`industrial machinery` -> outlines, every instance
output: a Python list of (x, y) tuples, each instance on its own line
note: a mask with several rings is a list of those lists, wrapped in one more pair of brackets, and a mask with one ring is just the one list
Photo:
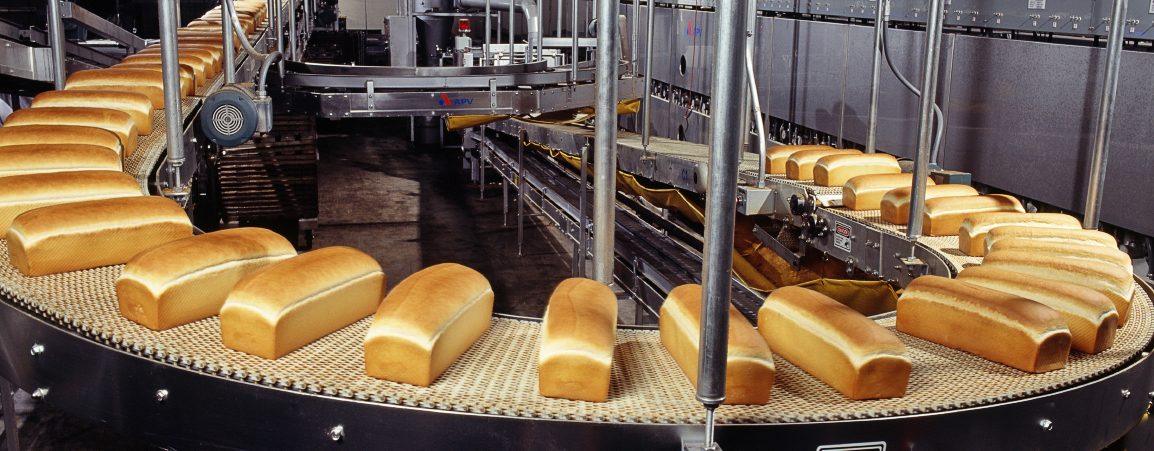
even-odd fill
[[(914, 174), (962, 178), (985, 191), (1015, 193), (1035, 209), (1085, 214), (1087, 226), (1112, 232), (1134, 257), (1154, 260), (1154, 214), (1142, 181), (1149, 172), (1146, 77), (1152, 54), (1128, 50), (1151, 48), (1154, 7), (1140, 2), (1000, 2), (973, 0), (803, 2), (796, 0), (638, 2), (597, 0), (596, 24), (578, 0), (411, 0), (386, 18), (389, 66), (357, 66), (304, 60), (320, 4), (311, 0), (276, 0), (268, 22), (196, 97), (170, 105), (162, 126), (125, 165), (146, 188), (185, 202), (199, 224), (225, 226), (286, 219), (298, 226), (297, 244), (307, 248), (316, 224), (316, 119), (411, 116), (413, 141), (439, 146), (448, 116), (490, 116), (460, 131), (464, 161), (478, 183), (494, 171), (516, 194), (518, 228), (528, 215), (542, 215), (573, 243), (574, 275), (609, 280), (639, 305), (639, 326), (622, 326), (618, 338), (620, 373), (608, 404), (561, 402), (536, 395), (533, 362), (541, 324), (534, 319), (495, 317), (489, 331), (434, 387), (422, 388), (368, 378), (357, 358), (368, 321), (361, 321), (282, 359), (269, 361), (228, 351), (219, 344), (219, 323), (211, 319), (161, 333), (147, 330), (117, 315), (113, 285), (117, 268), (29, 279), (0, 263), (0, 377), (73, 414), (174, 449), (306, 449), (399, 447), (501, 449), (691, 448), (696, 447), (850, 450), (923, 449), (1100, 449), (1123, 438), (1144, 416), (1154, 395), (1154, 290), (1140, 280), (1130, 320), (1109, 352), (1073, 356), (1066, 369), (1035, 375), (1013, 372), (968, 354), (906, 336), (916, 367), (907, 397), (851, 402), (783, 360), (770, 405), (717, 407), (717, 376), (706, 368), (697, 394), (663, 352), (653, 325), (665, 295), (677, 285), (702, 282), (715, 310), (733, 304), (752, 322), (764, 296), (730, 273), (735, 212), (750, 219), (756, 239), (795, 268), (814, 257), (844, 268), (848, 277), (885, 281), (899, 287), (924, 274), (950, 276), (981, 259), (961, 255), (950, 240), (928, 237), (840, 207), (840, 191), (765, 174), (765, 147), (783, 143), (823, 143), (908, 157)], [(641, 195), (617, 193), (617, 171), (696, 200), (734, 199), (706, 204), (704, 229)], [(595, 127), (507, 119), (593, 107)], [(614, 118), (618, 101), (642, 98), (642, 111)], [(52, 46), (56, 82), (64, 75), (60, 44)], [(707, 319), (710, 347), (725, 326)], [(874, 319), (892, 327), (892, 313)]]

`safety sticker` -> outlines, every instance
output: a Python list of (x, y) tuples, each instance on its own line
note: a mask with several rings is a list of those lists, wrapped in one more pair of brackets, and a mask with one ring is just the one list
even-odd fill
[(1028, 9), (1046, 9), (1046, 0), (1028, 0)]
[(834, 244), (835, 248), (840, 249), (846, 252), (852, 252), (851, 237), (851, 227), (847, 224), (839, 221), (835, 221), (834, 240)]

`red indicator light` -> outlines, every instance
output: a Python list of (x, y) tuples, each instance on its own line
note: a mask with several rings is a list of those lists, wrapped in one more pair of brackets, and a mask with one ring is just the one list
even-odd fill
[(458, 28), (460, 32), (466, 33), (471, 31), (471, 27), (469, 19), (463, 18), (458, 20)]

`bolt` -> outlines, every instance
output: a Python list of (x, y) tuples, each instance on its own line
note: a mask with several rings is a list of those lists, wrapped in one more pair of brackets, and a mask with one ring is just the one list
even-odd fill
[(47, 395), (49, 390), (46, 388), (37, 388), (31, 395), (33, 398), (38, 400), (42, 399)]
[(344, 433), (343, 426), (339, 425), (332, 428), (329, 432), (330, 438), (334, 441), (340, 441), (344, 438)]
[(1053, 428), (1053, 424), (1052, 420), (1044, 419), (1040, 422), (1040, 426), (1044, 429), (1042, 430), (1051, 431)]
[(168, 390), (165, 389), (161, 389), (156, 392), (156, 398), (157, 402), (164, 402), (167, 398), (169, 394)]
[(1123, 389), (1121, 392), (1123, 399), (1127, 399), (1129, 398), (1131, 394), (1130, 390), (1127, 389)]
[(30, 352), (32, 356), (36, 356), (40, 355), (45, 351), (45, 347), (41, 344), (34, 344), (32, 347)]

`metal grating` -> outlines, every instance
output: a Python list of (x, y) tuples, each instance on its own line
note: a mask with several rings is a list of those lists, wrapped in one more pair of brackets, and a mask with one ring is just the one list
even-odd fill
[(273, 132), (256, 137), (239, 146), (224, 148), (215, 160), (218, 188), (221, 199), (221, 214), (226, 222), (257, 219), (318, 218), (317, 167), (317, 152), (315, 126), (315, 118), (308, 116), (291, 116), (279, 115), (274, 117)]

